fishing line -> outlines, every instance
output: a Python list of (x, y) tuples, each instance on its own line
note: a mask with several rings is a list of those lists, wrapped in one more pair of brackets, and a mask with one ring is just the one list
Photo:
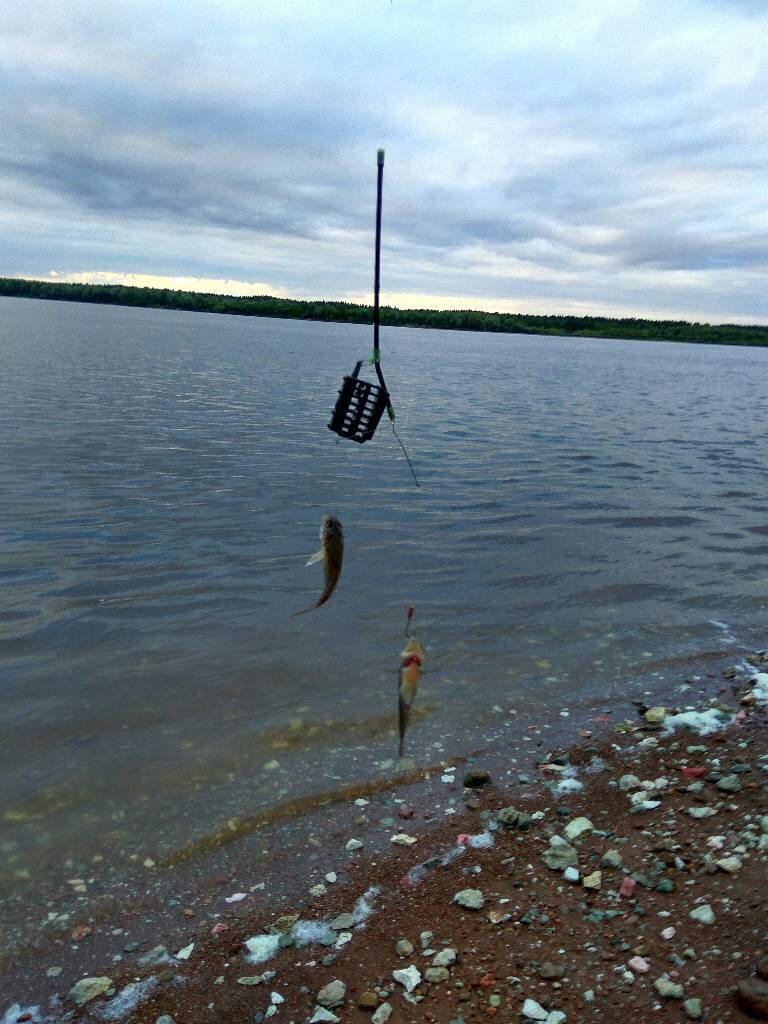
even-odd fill
[(394, 421), (392, 421), (392, 427), (393, 433), (401, 447), (413, 477), (416, 486), (420, 488), (421, 485), (417, 477), (409, 455), (404, 444), (396, 430)]

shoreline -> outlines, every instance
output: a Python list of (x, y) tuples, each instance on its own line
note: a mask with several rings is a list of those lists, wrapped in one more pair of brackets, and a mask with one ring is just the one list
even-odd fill
[[(381, 306), (381, 326), (548, 337), (643, 341), (722, 345), (741, 347), (768, 347), (768, 325), (723, 323), (713, 324), (676, 320), (656, 320), (640, 317), (623, 318), (562, 314), (522, 314), (475, 310), (402, 309), (392, 306)], [(341, 324), (372, 325), (373, 307), (344, 300), (302, 300), (263, 295), (244, 296), (120, 285), (73, 284), (36, 279), (0, 277), (0, 296), (142, 308), (300, 320)]]
[[(394, 928), (418, 948), (418, 933), (429, 926), (408, 925), (408, 897), (429, 902), (415, 917), (436, 920), (435, 935), (460, 945), (458, 962), (464, 977), (474, 957), (466, 943), (479, 931), (478, 942), (499, 931), (484, 912), (459, 912), (449, 899), (454, 892), (473, 885), (466, 855), (452, 859), (444, 870), (427, 871), (423, 887), (403, 888), (400, 883), (414, 865), (455, 848), (457, 834), (481, 834), (499, 808), (513, 804), (527, 813), (544, 812), (540, 822), (522, 832), (499, 830), (491, 848), (474, 850), (482, 884), (498, 891), (507, 873), (503, 851), (517, 859), (522, 843), (537, 880), (536, 897), (555, 907), (574, 892), (540, 864), (548, 832), (603, 804), (612, 832), (634, 843), (637, 830), (658, 825), (665, 804), (679, 801), (679, 777), (672, 780), (673, 799), (647, 815), (625, 819), (626, 794), (617, 802), (607, 784), (630, 759), (644, 757), (650, 771), (679, 771), (665, 759), (681, 757), (667, 746), (704, 745), (710, 758), (725, 750), (735, 755), (742, 736), (748, 736), (752, 769), (742, 797), (765, 815), (768, 775), (760, 770), (759, 752), (766, 752), (766, 709), (747, 707), (742, 724), (700, 741), (676, 733), (658, 746), (638, 747), (637, 734), (616, 731), (618, 714), (596, 714), (600, 705), (564, 720), (527, 726), (514, 749), (486, 750), (467, 759), (467, 767), (489, 772), (491, 785), (465, 791), (461, 784), (465, 769), (452, 762), (415, 770), (411, 777), (379, 781), (366, 798), (351, 791), (296, 817), (284, 816), (172, 868), (152, 868), (161, 884), (120, 897), (105, 892), (97, 913), (87, 913), (90, 894), (57, 901), (53, 921), (0, 966), (5, 1005), (41, 1008), (31, 1019), (56, 1021), (75, 1008), (67, 994), (85, 977), (108, 977), (115, 992), (156, 977), (153, 990), (127, 1019), (144, 1024), (178, 1007), (176, 1024), (212, 1019), (203, 1010), (213, 1000), (218, 1020), (243, 1020), (244, 1011), (265, 1013), (274, 1004), (276, 1020), (307, 1020), (313, 1011), (301, 984), (319, 989), (329, 979), (344, 978), (354, 1005), (354, 984), (392, 986), (391, 970), (403, 967), (384, 933)], [(260, 977), (265, 968), (246, 966), (241, 941), (266, 931), (278, 916), (299, 913), (303, 919), (328, 919), (345, 912), (374, 885), (387, 913), (374, 912), (367, 928), (352, 927), (350, 939), (337, 952), (311, 945), (297, 962), (296, 949), (283, 950), (265, 966), (278, 972), (268, 983), (287, 1002), (271, 1004), (263, 983), (238, 984), (238, 977)], [(450, 981), (425, 983), (418, 991), (442, 1021), (442, 1009), (460, 1019), (456, 968), (451, 966)], [(555, 799), (543, 783), (557, 771), (536, 768), (560, 758), (571, 764), (586, 789)], [(520, 985), (495, 979), (508, 1017), (522, 1008)], [(389, 1000), (400, 1020), (422, 1019), (397, 985)], [(700, 702), (713, 688), (711, 684), (670, 694), (670, 704)], [(742, 887), (755, 869), (765, 874), (765, 853), (750, 859), (729, 883)], [(592, 1019), (587, 1003), (574, 1015), (572, 991), (564, 988), (562, 1010), (573, 1020)], [(705, 843), (707, 822), (682, 818), (691, 843)], [(168, 961), (140, 967), (139, 959), (160, 944), (165, 947)], [(85, 1005), (83, 1017), (96, 1019), (109, 1004), (103, 994)], [(476, 1017), (494, 1008), (467, 981)], [(737, 711), (745, 680), (734, 678), (728, 687), (730, 707)], [(391, 835), (401, 831), (417, 839), (410, 847), (391, 844)], [(363, 1019), (371, 1013), (351, 1006), (340, 1019)], [(605, 760), (606, 771), (584, 771), (596, 757)], [(741, 1016), (722, 1016), (734, 1003), (723, 998), (720, 1020), (742, 1020)], [(591, 907), (602, 899), (603, 890), (583, 893)], [(695, 886), (719, 876), (692, 873)], [(648, 726), (639, 736), (652, 739), (663, 734)], [(363, 844), (358, 852), (345, 850), (351, 837)], [(194, 943), (188, 961), (173, 955)], [(526, 870), (515, 889), (529, 890)], [(625, 983), (618, 991), (638, 992), (640, 987)], [(337, 960), (323, 967), (322, 956), (337, 955)], [(518, 938), (531, 926), (514, 924)], [(600, 1020), (621, 1019), (608, 1016), (603, 1004)], [(536, 941), (548, 943), (546, 927)], [(358, 974), (361, 958), (367, 974)]]

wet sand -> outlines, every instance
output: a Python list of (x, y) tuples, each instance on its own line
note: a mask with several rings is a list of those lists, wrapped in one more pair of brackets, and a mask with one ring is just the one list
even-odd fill
[[(623, 712), (597, 708), (550, 723), (518, 722), (507, 747), (481, 752), (467, 763), (414, 769), (402, 778), (336, 792), (322, 806), (292, 807), (232, 832), (234, 837), (169, 864), (137, 865), (136, 876), (110, 888), (86, 877), (71, 879), (61, 892), (36, 891), (50, 908), (13, 928), (1, 970), (0, 1020), (122, 1019), (152, 1024), (164, 1013), (180, 1022), (304, 1021), (314, 1016), (319, 990), (336, 979), (347, 985), (342, 1003), (327, 1010), (342, 1021), (366, 1020), (385, 1003), (393, 1008), (392, 1021), (519, 1019), (528, 999), (528, 1013), (562, 1011), (569, 1021), (620, 1021), (629, 1013), (691, 1020), (699, 999), (703, 1021), (747, 1021), (733, 997), (764, 955), (767, 846), (760, 817), (768, 813), (768, 738), (766, 708), (741, 704), (746, 678), (708, 681), (710, 694), (740, 715), (730, 727), (704, 738), (683, 730), (668, 734), (632, 710), (628, 731), (620, 731)], [(325, 924), (325, 944), (298, 946), (295, 936), (263, 963), (249, 963), (244, 940), (291, 928), (287, 915)], [(542, 860), (552, 835), (565, 836), (584, 815), (592, 826), (572, 841), (580, 878), (572, 883)], [(628, 773), (646, 782), (664, 778), (668, 784), (649, 794), (659, 807), (632, 812), (631, 795), (615, 784)], [(680, 686), (668, 694), (667, 708), (702, 704), (707, 686)], [(105, 992), (76, 1008), (73, 986), (85, 978), (104, 978)], [(532, 817), (523, 827), (504, 827), (498, 812), (509, 805)], [(391, 973), (414, 965), (422, 979), (410, 995)], [(482, 892), (482, 909), (462, 909), (453, 899), (466, 888)], [(339, 924), (338, 915), (354, 911), (365, 892), (372, 914)], [(462, 786), (467, 770), (487, 772), (491, 782), (474, 789)], [(584, 789), (556, 796), (551, 787), (573, 774)], [(436, 954), (454, 949), (457, 959), (426, 978)], [(491, 835), (479, 849), (456, 843), (461, 836)], [(700, 923), (689, 914), (704, 905), (712, 908), (713, 924)], [(399, 832), (416, 839), (410, 846), (391, 842)], [(414, 952), (400, 957), (395, 948), (405, 938)], [(138, 999), (134, 1010), (120, 1018), (132, 995)], [(176, 955), (192, 944), (187, 960)]]

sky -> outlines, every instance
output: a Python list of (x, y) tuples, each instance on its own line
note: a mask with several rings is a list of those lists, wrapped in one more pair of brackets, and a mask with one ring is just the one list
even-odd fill
[(385, 147), (382, 301), (398, 306), (687, 319), (704, 322), (768, 323), (768, 2), (762, 0), (220, 0), (216, 2), (29, 0), (4, 6), (0, 39), (0, 276), (153, 285), (230, 293), (371, 301), (377, 146)]

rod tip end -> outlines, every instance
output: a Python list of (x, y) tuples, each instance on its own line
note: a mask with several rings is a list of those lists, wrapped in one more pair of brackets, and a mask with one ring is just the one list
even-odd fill
[(377, 166), (384, 166), (385, 152), (383, 148), (379, 148), (377, 152)]

